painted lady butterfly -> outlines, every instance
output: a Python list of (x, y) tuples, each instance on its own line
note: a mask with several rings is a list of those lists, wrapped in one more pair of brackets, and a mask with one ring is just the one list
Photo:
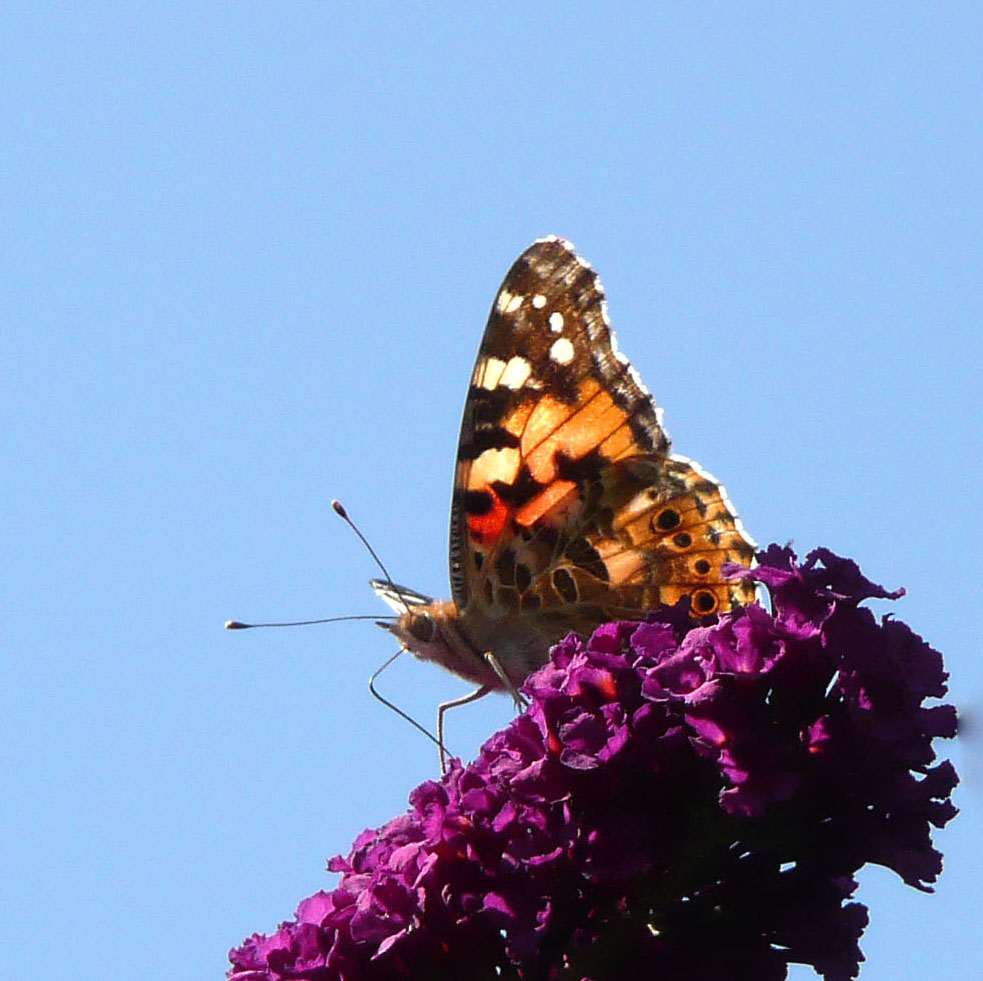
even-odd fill
[(598, 276), (564, 239), (552, 237), (537, 241), (514, 262), (497, 293), (482, 340), (464, 408), (451, 506), (450, 555), (451, 601), (437, 601), (378, 579), (371, 585), (400, 616), (384, 625), (417, 658), (435, 662), (480, 687), (441, 709), (471, 701), (493, 690), (516, 691), (528, 674), (546, 662), (549, 647), (571, 631), (587, 633), (606, 620), (640, 617), (648, 609), (689, 596), (694, 617), (714, 613), (754, 599), (753, 585), (723, 577), (722, 562), (750, 563), (754, 548), (720, 483), (689, 459), (669, 454), (669, 441), (661, 425), (661, 414), (630, 363), (619, 353), (609, 325), (604, 294)]

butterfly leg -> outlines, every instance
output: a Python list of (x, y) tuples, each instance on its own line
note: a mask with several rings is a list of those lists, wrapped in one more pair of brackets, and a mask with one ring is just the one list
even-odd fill
[(440, 759), (440, 764), (442, 775), (447, 772), (446, 760), (447, 756), (444, 740), (444, 714), (447, 710), (471, 703), (483, 697), (491, 691), (492, 687), (488, 685), (483, 685), (466, 695), (441, 704), (438, 708), (437, 719), (437, 737)]
[(529, 703), (527, 699), (519, 692), (505, 672), (500, 663), (493, 653), (489, 651), (483, 654), (485, 661), (502, 682), (506, 690), (510, 695), (517, 711), (522, 711), (528, 707)]

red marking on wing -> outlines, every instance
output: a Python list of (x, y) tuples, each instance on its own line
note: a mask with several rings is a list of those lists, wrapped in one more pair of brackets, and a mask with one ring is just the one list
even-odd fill
[(484, 491), (489, 494), (492, 500), (492, 507), (482, 515), (469, 515), (467, 519), (468, 529), (472, 540), (478, 545), (487, 545), (496, 541), (504, 529), (509, 515), (509, 509), (490, 487), (485, 487)]

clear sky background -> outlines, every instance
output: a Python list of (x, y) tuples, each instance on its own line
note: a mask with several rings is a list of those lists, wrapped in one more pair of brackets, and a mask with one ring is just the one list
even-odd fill
[[(946, 655), (956, 702), (979, 711), (983, 698), (980, 640), (983, 263), (983, 17), (977, 4), (385, 4), (269, 1), (228, 4), (5, 3), (0, 11), (0, 655), (1, 661), (0, 976), (13, 979), (221, 978), (228, 947), (291, 916), (297, 900), (334, 882), (323, 865), (360, 831), (403, 810), (408, 790), (437, 771), (434, 748), (369, 696), (365, 679), (395, 648), (371, 623), (237, 634), (222, 632), (224, 619), (284, 619), (383, 611), (366, 586), (374, 566), (328, 505), (342, 498), (399, 580), (431, 594), (447, 594), (446, 513), (461, 404), (489, 305), (508, 264), (537, 236), (567, 236), (602, 274), (619, 340), (662, 406), (676, 448), (720, 476), (759, 543), (794, 541), (801, 554), (820, 544), (856, 558), (874, 580), (910, 590), (896, 611)], [(962, 771), (961, 816), (937, 838), (948, 860), (936, 895), (921, 896), (881, 869), (865, 872), (859, 897), (872, 908), (863, 981), (975, 976), (981, 954), (978, 901), (983, 862), (979, 744), (942, 745)], [(465, 685), (405, 656), (382, 679), (381, 688), (424, 722)], [(467, 757), (511, 715), (508, 700), (493, 697), (450, 715), (449, 746)]]

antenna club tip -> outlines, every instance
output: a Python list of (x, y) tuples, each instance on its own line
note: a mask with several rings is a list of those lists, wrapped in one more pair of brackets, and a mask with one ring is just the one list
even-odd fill
[(332, 508), (342, 519), (348, 520), (348, 515), (346, 510), (339, 500), (335, 499), (331, 503)]
[(238, 621), (231, 620), (227, 620), (224, 625), (226, 630), (236, 630), (247, 629), (248, 625)]

